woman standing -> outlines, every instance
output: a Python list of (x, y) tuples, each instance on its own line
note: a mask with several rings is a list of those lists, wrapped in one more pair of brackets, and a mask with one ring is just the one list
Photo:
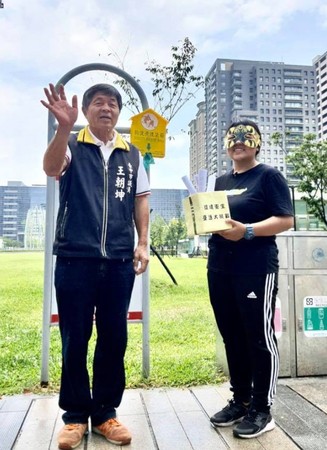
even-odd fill
[(224, 341), (233, 395), (227, 406), (210, 418), (212, 426), (229, 426), (238, 423), (233, 431), (234, 436), (242, 438), (251, 438), (273, 429), (275, 425), (270, 410), (275, 392), (279, 366), (279, 357), (273, 323), (276, 297), (278, 288), (278, 252), (275, 235), (293, 227), (293, 209), (288, 186), (285, 179), (277, 169), (258, 162), (256, 158), (260, 150), (261, 142), (261, 134), (257, 125), (248, 119), (231, 124), (226, 134), (225, 143), (229, 155), (233, 162), (233, 169), (216, 180), (215, 190), (227, 190), (232, 219), (227, 221), (233, 228), (214, 233), (209, 241), (208, 272), (208, 283), (210, 298), (218, 327)]

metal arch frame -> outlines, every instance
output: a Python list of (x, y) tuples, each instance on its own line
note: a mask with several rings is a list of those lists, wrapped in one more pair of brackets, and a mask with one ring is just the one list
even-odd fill
[(65, 85), (69, 81), (77, 75), (88, 71), (95, 70), (107, 71), (115, 74), (123, 78), (134, 88), (138, 95), (140, 99), (143, 109), (144, 110), (149, 108), (148, 102), (145, 94), (143, 90), (136, 80), (133, 77), (123, 70), (114, 66), (108, 64), (100, 63), (91, 63), (76, 67), (68, 72), (57, 82), (56, 87), (61, 84)]
[[(53, 277), (54, 257), (52, 254), (56, 216), (56, 212), (58, 208), (58, 201), (56, 198), (55, 177), (47, 177), (46, 206), (46, 222), (45, 245), (44, 274), (43, 313), (42, 340), (41, 375), (41, 385), (44, 386), (48, 385), (49, 379), (49, 362), (51, 305), (54, 294), (54, 281)], [(135, 90), (138, 95), (144, 111), (149, 108), (148, 102), (145, 94), (142, 88), (134, 78), (126, 72), (121, 69), (111, 65), (102, 63), (91, 63), (76, 67), (68, 72), (59, 79), (55, 86), (64, 85), (74, 77), (87, 71), (98, 70), (114, 73), (127, 81)], [(149, 376), (149, 272), (149, 268), (142, 276), (142, 339), (143, 343), (142, 350), (142, 369), (144, 378)], [(53, 114), (49, 110), (48, 117), (48, 144), (55, 134), (56, 125)], [(131, 128), (123, 128), (117, 127), (117, 130), (124, 133), (128, 133)], [(79, 129), (79, 126), (75, 126), (74, 129)], [(150, 172), (147, 170), (148, 178)]]

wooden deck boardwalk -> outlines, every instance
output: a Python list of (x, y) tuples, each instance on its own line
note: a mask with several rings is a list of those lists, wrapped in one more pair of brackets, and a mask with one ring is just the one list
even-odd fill
[[(232, 427), (215, 429), (211, 427), (208, 419), (215, 412), (225, 405), (230, 396), (228, 385), (195, 387), (182, 389), (169, 388), (161, 389), (144, 389), (126, 390), (118, 413), (119, 417), (132, 433), (133, 439), (131, 444), (123, 447), (112, 445), (99, 436), (90, 433), (76, 450), (110, 450), (122, 448), (126, 450), (221, 450), (225, 449), (254, 450), (290, 450), (294, 449), (313, 450), (327, 450), (327, 377), (310, 378), (280, 379), (273, 413), (277, 426), (274, 430), (255, 439), (235, 439), (232, 434)], [(26, 396), (3, 397), (0, 401), (0, 450), (57, 450), (56, 432), (62, 427), (61, 412), (57, 405), (58, 397)]]

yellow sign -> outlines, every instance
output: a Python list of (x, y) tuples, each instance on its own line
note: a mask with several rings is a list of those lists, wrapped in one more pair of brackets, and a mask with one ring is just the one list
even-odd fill
[(166, 128), (168, 121), (153, 110), (149, 108), (131, 118), (132, 122), (130, 133), (131, 143), (138, 147), (142, 154), (151, 153), (153, 157), (165, 157)]

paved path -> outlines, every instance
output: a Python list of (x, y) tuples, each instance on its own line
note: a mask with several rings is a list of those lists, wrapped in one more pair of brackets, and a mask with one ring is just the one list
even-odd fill
[[(144, 389), (126, 390), (122, 404), (118, 411), (119, 418), (128, 426), (132, 433), (133, 439), (131, 444), (122, 448), (128, 450), (219, 450), (227, 449), (252, 450), (291, 450), (295, 449), (312, 450), (327, 450), (327, 377), (280, 379), (273, 413), (277, 426), (274, 430), (255, 439), (234, 439), (231, 427), (215, 429), (210, 426), (208, 417), (225, 405), (230, 396), (228, 385), (195, 387), (182, 389), (169, 388), (163, 389)], [(6, 397), (0, 400), (0, 450), (57, 450), (56, 436), (58, 431), (62, 426), (61, 413), (57, 405), (58, 397), (27, 396)], [(102, 437), (90, 433), (77, 450), (111, 450), (120, 448), (105, 441)]]

